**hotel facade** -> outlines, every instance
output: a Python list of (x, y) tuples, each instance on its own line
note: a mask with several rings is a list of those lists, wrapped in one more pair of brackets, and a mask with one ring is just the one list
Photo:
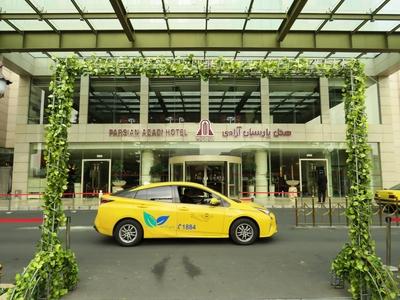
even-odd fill
[[(345, 197), (349, 187), (346, 172), (345, 116), (342, 95), (343, 80), (322, 78), (288, 78), (282, 79), (229, 77), (205, 81), (193, 78), (101, 77), (84, 77), (76, 81), (71, 128), (69, 132), (70, 165), (67, 193), (87, 193), (110, 192), (150, 182), (167, 181), (189, 181), (201, 183), (234, 198), (244, 198), (255, 195), (259, 200), (298, 192), (302, 198), (316, 195), (317, 184), (316, 177), (318, 171), (323, 170), (327, 176), (329, 197)], [(41, 74), (17, 74), (5, 68), (3, 72), (12, 82), (0, 104), (1, 117), (0, 145), (1, 194), (28, 194), (32, 197), (43, 192), (46, 186), (44, 154), (45, 145), (44, 134), (48, 116), (46, 110), (49, 99), (50, 70)], [(388, 75), (367, 77), (366, 109), (372, 164), (371, 189), (388, 188), (398, 183), (400, 177), (399, 138), (400, 126), (399, 71)]]

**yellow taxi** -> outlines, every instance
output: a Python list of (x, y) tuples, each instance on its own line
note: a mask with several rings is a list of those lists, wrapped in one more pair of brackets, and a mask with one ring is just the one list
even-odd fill
[(400, 184), (397, 184), (389, 189), (377, 190), (375, 192), (374, 198), (377, 204), (383, 207), (385, 207), (391, 210), (397, 209), (396, 208), (396, 207), (400, 208)]
[(209, 188), (199, 184), (188, 182), (167, 182), (163, 183), (155, 183), (121, 191), (113, 194), (102, 196), (95, 221), (95, 229), (100, 233), (107, 236), (112, 236), (122, 246), (135, 246), (144, 238), (231, 238), (233, 242), (243, 245), (249, 245), (259, 238), (269, 237), (277, 233), (277, 227), (275, 215), (264, 207), (253, 203), (243, 202), (229, 198)]

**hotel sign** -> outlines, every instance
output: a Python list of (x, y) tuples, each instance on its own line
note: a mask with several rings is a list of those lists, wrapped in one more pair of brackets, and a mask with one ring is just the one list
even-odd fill
[(112, 137), (164, 137), (162, 136), (171, 137), (175, 137), (179, 136), (184, 137), (188, 135), (186, 129), (179, 128), (173, 129), (159, 129), (161, 128), (155, 129), (146, 128), (144, 129), (109, 129), (109, 136)]
[(243, 129), (242, 126), (237, 126), (237, 127), (231, 130), (223, 130), (222, 132), (222, 136), (225, 137), (235, 137), (233, 138), (242, 137), (257, 137), (269, 139), (269, 138), (288, 137), (292, 135), (291, 131), (286, 131), (281, 129), (277, 129), (272, 131), (269, 129), (257, 129), (251, 128), (247, 129)]
[[(224, 127), (228, 126), (237, 125), (230, 129), (224, 129), (217, 133), (220, 138), (241, 138), (245, 139), (250, 138), (268, 139), (284, 137), (290, 137), (293, 133), (290, 131), (277, 128), (272, 130), (259, 125), (249, 124), (243, 125), (231, 124), (233, 125), (228, 124)], [(137, 128), (133, 129), (113, 128), (108, 129), (109, 135), (111, 137), (140, 137), (144, 138), (151, 137), (188, 137), (188, 133), (186, 128), (166, 128), (162, 125), (165, 128)], [(214, 138), (217, 138), (217, 135), (212, 127), (212, 123), (208, 120), (200, 120), (199, 126), (194, 136), (197, 141), (214, 141)]]

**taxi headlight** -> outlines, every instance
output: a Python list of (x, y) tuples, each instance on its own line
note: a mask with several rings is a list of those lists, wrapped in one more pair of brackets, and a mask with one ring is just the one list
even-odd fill
[(261, 208), (263, 209), (259, 208), (258, 209), (258, 210), (266, 214), (266, 215), (270, 215), (270, 211), (266, 208)]

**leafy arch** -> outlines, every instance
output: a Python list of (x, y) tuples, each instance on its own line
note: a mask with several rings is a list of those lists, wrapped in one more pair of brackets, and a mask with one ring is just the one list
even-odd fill
[(143, 75), (150, 77), (168, 76), (181, 77), (189, 76), (206, 80), (225, 76), (285, 78), (296, 76), (325, 77), (331, 78), (340, 77), (345, 79), (343, 93), (345, 104), (346, 136), (348, 160), (348, 176), (350, 184), (349, 205), (347, 215), (350, 221), (349, 228), (349, 240), (331, 265), (335, 273), (350, 283), (350, 290), (354, 298), (358, 299), (365, 288), (370, 289), (373, 299), (395, 299), (398, 292), (392, 273), (385, 268), (375, 251), (375, 246), (370, 234), (372, 194), (370, 190), (370, 174), (371, 170), (370, 149), (367, 143), (367, 118), (365, 112), (365, 76), (362, 64), (357, 59), (346, 62), (331, 62), (325, 61), (313, 62), (304, 59), (288, 60), (233, 61), (220, 58), (212, 61), (196, 60), (191, 55), (187, 58), (171, 60), (162, 58), (149, 59), (139, 58), (98, 58), (80, 59), (76, 57), (64, 58), (56, 58), (53, 77), (50, 87), (52, 93), (49, 108), (51, 114), (46, 133), (47, 186), (44, 202), (44, 220), (39, 250), (22, 275), (16, 276), (16, 288), (9, 293), (10, 299), (33, 298), (42, 290), (52, 299), (58, 299), (77, 284), (78, 268), (74, 254), (69, 250), (63, 249), (57, 236), (59, 228), (66, 220), (60, 201), (67, 184), (67, 164), (69, 156), (67, 140), (71, 113), (74, 80), (81, 75), (101, 76), (112, 75), (116, 76)]

